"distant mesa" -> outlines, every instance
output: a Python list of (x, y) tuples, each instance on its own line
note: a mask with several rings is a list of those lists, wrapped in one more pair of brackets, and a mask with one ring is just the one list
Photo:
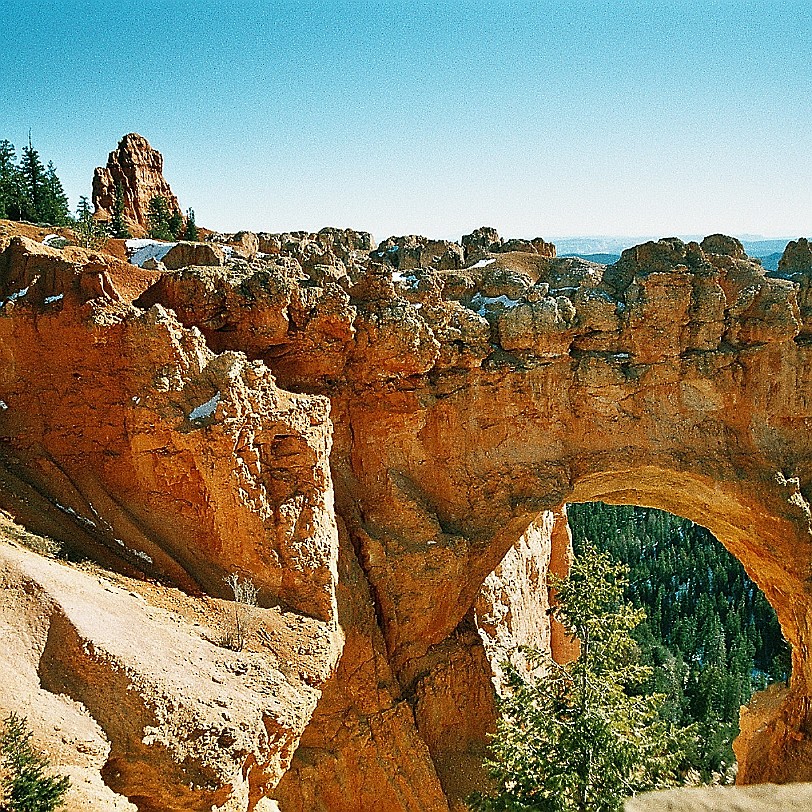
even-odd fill
[(157, 195), (166, 199), (170, 212), (181, 212), (180, 203), (163, 175), (163, 156), (149, 144), (146, 138), (136, 133), (129, 133), (121, 139), (116, 149), (109, 154), (106, 166), (95, 168), (92, 186), (92, 198), (98, 218), (107, 219), (112, 218), (116, 197), (116, 186), (120, 184), (124, 217), (133, 228), (133, 232), (145, 231), (149, 229), (148, 215), (149, 201)]

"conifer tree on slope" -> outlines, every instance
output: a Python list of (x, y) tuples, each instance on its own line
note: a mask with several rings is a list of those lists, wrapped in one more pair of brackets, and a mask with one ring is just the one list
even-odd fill
[(68, 199), (61, 182), (57, 175), (53, 162), (49, 162), (45, 174), (45, 179), (43, 199), (37, 219), (55, 225), (65, 225), (69, 220), (70, 211)]
[(16, 155), (14, 145), (7, 140), (1, 140), (0, 145), (0, 218), (18, 220), (21, 215), (22, 182), (19, 169), (16, 162)]
[(627, 569), (590, 546), (576, 560), (567, 579), (554, 580), (559, 602), (553, 613), (580, 643), (579, 659), (561, 666), (535, 652), (528, 652), (541, 673), (534, 678), (507, 667), (509, 689), (501, 703), (502, 713), (491, 747), (493, 755), (487, 766), (499, 789), (494, 796), (477, 795), (468, 800), (473, 809), (482, 812), (533, 810), (537, 812), (618, 812), (624, 798), (639, 791), (677, 784), (677, 770), (692, 729), (674, 730), (662, 719), (659, 712), (663, 697), (639, 692), (642, 685), (650, 678), (651, 669), (636, 664), (636, 645), (629, 632), (642, 621), (644, 614), (624, 601), (623, 596)]
[(82, 196), (77, 207), (74, 229), (80, 245), (89, 249), (97, 249), (103, 245), (108, 236), (108, 224), (94, 219), (92, 209), (87, 197)]
[(169, 216), (167, 223), (169, 231), (173, 239), (178, 239), (182, 236), (184, 225), (183, 217), (179, 210), (173, 210)]
[(13, 713), (4, 721), (0, 736), (0, 807), (0, 812), (49, 812), (63, 805), (65, 795), (70, 785), (68, 777), (54, 777), (47, 774), (48, 763), (45, 758), (36, 752), (31, 744), (32, 733), (27, 727), (26, 720)]
[(116, 182), (113, 209), (110, 223), (111, 235), (115, 238), (122, 239), (126, 239), (131, 236), (123, 216), (124, 210), (123, 190), (120, 182)]
[(20, 171), (23, 183), (23, 195), (21, 217), (25, 220), (36, 222), (40, 220), (39, 214), (45, 200), (46, 192), (46, 179), (45, 170), (37, 150), (33, 148), (30, 135), (28, 146), (24, 147), (20, 164)]
[(188, 241), (195, 242), (199, 240), (199, 233), (198, 228), (196, 225), (194, 209), (188, 208), (186, 216), (186, 227), (183, 235), (183, 239)]
[(171, 215), (166, 199), (162, 196), (155, 196), (150, 199), (148, 209), (147, 217), (149, 224), (149, 236), (154, 239), (163, 240), (171, 240), (173, 237), (170, 227), (170, 219)]
[(15, 160), (15, 146), (6, 140), (0, 141), (0, 217), (15, 220), (26, 220), (62, 226), (70, 221), (69, 203), (53, 163), (49, 162), (47, 170), (43, 165), (38, 152), (33, 146), (29, 135), (29, 144), (23, 151), (19, 164)]

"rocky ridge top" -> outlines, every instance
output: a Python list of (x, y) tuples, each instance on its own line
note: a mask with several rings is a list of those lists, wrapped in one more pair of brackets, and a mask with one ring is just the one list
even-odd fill
[[(95, 720), (93, 761), (108, 787), (144, 809), (171, 809), (172, 783), (183, 809), (266, 810), (274, 796), (285, 812), (367, 810), (446, 812), (485, 780), (481, 768), (502, 656), (520, 642), (544, 645), (559, 659), (572, 654), (547, 616), (546, 571), (565, 572), (568, 554), (565, 502), (603, 499), (662, 507), (705, 524), (746, 564), (775, 607), (796, 655), (792, 688), (759, 710), (736, 749), (747, 781), (809, 778), (808, 710), (812, 665), (806, 658), (812, 450), (805, 421), (812, 419), (807, 292), (812, 271), (806, 240), (791, 243), (777, 272), (766, 273), (733, 238), (715, 234), (698, 243), (668, 238), (632, 247), (612, 266), (557, 256), (544, 240), (504, 241), (491, 229), (479, 229), (458, 243), (396, 236), (377, 246), (365, 232), (327, 228), (317, 233), (214, 235), (210, 244), (178, 243), (173, 269), (137, 267), (99, 252), (49, 248), (22, 237), (4, 240), (0, 263), (0, 504), (20, 521), (98, 563), (135, 593), (138, 579), (158, 579), (188, 611), (230, 597), (222, 579), (235, 571), (261, 587), (255, 618), (266, 630), (306, 624), (310, 635), (299, 658), (256, 631), (245, 664), (273, 675), (286, 702), (259, 684), (227, 680), (236, 697), (223, 726), (209, 704), (183, 699), (189, 688), (152, 679), (160, 653), (130, 651), (85, 625), (86, 612), (64, 601), (63, 572), (15, 549), (5, 557), (18, 594), (40, 589), (58, 621), (44, 627), (30, 611), (14, 645), (30, 642), (25, 697), (59, 689)], [(189, 666), (221, 678), (222, 649), (183, 625)], [(93, 693), (106, 684), (112, 704), (124, 695), (138, 706), (136, 731), (106, 715)], [(163, 637), (153, 614), (132, 612), (134, 626)], [(101, 614), (120, 611), (103, 594), (91, 602)], [(74, 643), (57, 658), (59, 636)]]

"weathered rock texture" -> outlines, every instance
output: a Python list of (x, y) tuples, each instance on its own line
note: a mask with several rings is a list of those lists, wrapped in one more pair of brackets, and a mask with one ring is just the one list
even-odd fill
[[(812, 454), (804, 422), (811, 416), (805, 325), (795, 282), (768, 275), (731, 239), (714, 235), (701, 245), (668, 239), (630, 249), (614, 267), (523, 252), (497, 253), (464, 269), (402, 269), (370, 262), (364, 274), (346, 280), (305, 272), (297, 262), (202, 275), (189, 272), (166, 276), (145, 295), (174, 308), (184, 323), (197, 325), (217, 350), (238, 346), (269, 364), (283, 385), (330, 395), (336, 433), (332, 461), (338, 508), (372, 589), (387, 653), (425, 741), (434, 743), (436, 720), (450, 711), (452, 693), (427, 689), (454, 652), (470, 651), (466, 629), (481, 584), (539, 515), (570, 501), (603, 500), (661, 507), (707, 525), (742, 561), (775, 606), (796, 658), (793, 688), (780, 713), (797, 728), (797, 710), (805, 707), (810, 665), (802, 654), (808, 632), (807, 575), (811, 551), (808, 501)], [(476, 696), (476, 667), (469, 667), (465, 695)], [(477, 699), (468, 712), (480, 722), (488, 713)], [(803, 764), (807, 739), (802, 735), (792, 745)], [(453, 745), (460, 754), (476, 748), (472, 741)]]
[[(27, 550), (7, 539), (31, 537), (3, 521), (0, 545), (0, 622), (5, 656), (0, 661), (0, 711), (25, 714), (55, 767), (72, 777), (67, 809), (136, 809), (124, 796), (141, 810), (246, 810), (254, 806), (281, 777), (319, 696), (318, 687), (330, 672), (336, 653), (322, 624), (267, 609), (246, 608), (244, 620), (254, 642), (257, 628), (276, 644), (274, 653), (256, 643), (237, 653), (215, 643), (232, 623), (228, 602), (189, 597), (183, 593), (89, 569), (83, 571)], [(295, 658), (298, 669), (285, 665)], [(309, 656), (295, 653), (306, 648)]]
[(475, 604), (475, 622), (483, 641), (488, 659), (492, 665), (494, 685), (500, 693), (503, 686), (503, 662), (508, 661), (520, 669), (531, 669), (520, 647), (529, 646), (544, 652), (552, 652), (550, 605), (547, 584), (547, 569), (551, 554), (552, 532), (556, 516), (550, 511), (546, 511), (531, 524), (519, 540), (508, 552), (493, 572), (486, 577)]
[(92, 200), (97, 214), (106, 219), (112, 217), (116, 196), (116, 184), (121, 185), (124, 218), (140, 232), (149, 228), (147, 215), (150, 201), (154, 196), (163, 196), (171, 212), (181, 212), (180, 204), (163, 175), (163, 157), (160, 152), (152, 148), (146, 138), (136, 133), (130, 133), (123, 137), (115, 150), (109, 154), (106, 166), (95, 168), (92, 185)]
[(190, 266), (221, 266), (225, 264), (225, 257), (223, 251), (218, 247), (212, 244), (191, 242), (180, 242), (175, 245), (163, 256), (162, 261), (165, 269), (176, 270)]
[[(160, 579), (196, 596), (233, 597), (224, 579), (233, 573), (259, 588), (259, 605), (308, 617), (328, 642), (298, 676), (306, 695), (297, 707), (269, 682), (264, 693), (286, 708), (286, 719), (257, 707), (253, 719), (266, 730), (264, 739), (239, 737), (227, 769), (189, 766), (192, 750), (207, 764), (225, 745), (190, 722), (181, 734), (164, 729), (185, 722), (184, 697), (198, 701), (188, 683), (152, 686), (147, 679), (121, 683), (143, 669), (169, 667), (165, 659), (175, 652), (187, 669), (197, 669), (200, 651), (168, 638), (148, 651), (113, 650), (126, 608), (76, 605), (75, 612), (98, 612), (109, 636), (91, 636), (55, 595), (68, 619), (54, 626), (50, 676), (45, 688), (70, 695), (106, 730), (112, 749), (103, 774), (108, 784), (144, 809), (248, 809), (248, 795), (235, 787), (232, 771), (249, 773), (256, 764), (261, 786), (277, 782), (315, 705), (316, 691), (334, 666), (340, 649), (335, 600), (337, 537), (329, 463), (331, 432), (327, 399), (280, 391), (267, 367), (238, 353), (212, 354), (196, 329), (185, 329), (160, 304), (144, 312), (128, 302), (144, 288), (143, 273), (111, 258), (75, 250), (67, 254), (15, 237), (0, 259), (0, 503), (30, 528), (62, 541), (67, 552), (86, 556), (119, 573)], [(130, 632), (146, 646), (154, 631), (133, 611)], [(106, 719), (128, 687), (135, 691), (125, 719)], [(231, 702), (235, 725), (247, 724), (252, 712)], [(163, 695), (167, 710), (158, 713), (151, 704), (154, 692)], [(100, 697), (94, 686), (109, 681), (115, 693)], [(99, 650), (99, 662), (82, 659), (88, 645)], [(165, 796), (175, 793), (178, 806), (170, 806)], [(174, 743), (185, 735), (191, 738), (183, 746)], [(263, 671), (262, 658), (250, 668)], [(112, 673), (105, 663), (118, 661)]]
[(89, 528), (106, 549), (105, 557), (192, 589), (225, 596), (224, 576), (235, 570), (253, 579), (268, 602), (275, 601), (328, 621), (333, 618), (336, 550), (332, 487), (328, 465), (330, 445), (329, 403), (325, 399), (280, 391), (267, 367), (233, 352), (215, 357), (196, 330), (184, 330), (160, 304), (145, 312), (131, 307), (117, 287), (117, 265), (100, 266), (92, 254), (80, 265), (66, 261), (58, 252), (18, 239), (0, 257), (0, 296), (4, 301), (0, 319), (0, 391), (6, 407), (0, 414), (0, 434), (10, 469), (36, 472), (36, 488), (53, 503), (48, 519), (33, 514), (24, 518), (34, 529), (51, 532), (54, 523)]
[[(484, 782), (480, 761), (494, 717), (494, 659), (514, 640), (539, 642), (565, 660), (578, 650), (545, 621), (546, 570), (566, 571), (568, 538), (561, 510), (567, 502), (598, 500), (662, 508), (702, 523), (739, 557), (773, 604), (794, 654), (792, 686), (771, 705), (768, 726), (745, 727), (737, 747), (747, 781), (812, 779), (810, 620), (812, 397), (810, 322), (802, 297), (812, 270), (800, 241), (773, 275), (747, 257), (738, 241), (717, 234), (698, 244), (669, 239), (634, 247), (612, 267), (556, 256), (544, 241), (505, 243), (490, 229), (464, 237), (461, 251), (420, 238), (396, 239), (378, 254), (354, 231), (283, 239), (260, 234), (257, 259), (234, 259), (223, 268), (189, 268), (163, 274), (131, 305), (100, 306), (84, 298), (52, 324), (40, 287), (6, 304), (0, 322), (0, 346), (7, 359), (0, 397), (10, 405), (0, 420), (14, 475), (47, 495), (40, 528), (57, 536), (55, 500), (92, 522), (97, 509), (128, 547), (153, 557), (150, 569), (121, 553), (116, 560), (214, 594), (229, 561), (261, 582), (268, 596), (321, 619), (331, 616), (335, 540), (329, 492), (332, 481), (339, 526), (338, 618), (348, 641), (276, 796), (286, 810), (458, 810), (463, 795)], [(5, 293), (29, 281), (23, 247), (11, 245)], [(198, 425), (192, 413), (220, 393), (216, 409)], [(31, 349), (60, 360), (44, 377)], [(330, 471), (326, 471), (328, 409), (333, 428)], [(270, 384), (266, 366), (281, 386), (307, 395), (288, 395)], [(15, 515), (33, 517), (24, 503), (14, 504)], [(181, 494), (169, 508), (164, 494)], [(38, 402), (67, 404), (38, 410)], [(102, 290), (116, 284), (102, 274)]]

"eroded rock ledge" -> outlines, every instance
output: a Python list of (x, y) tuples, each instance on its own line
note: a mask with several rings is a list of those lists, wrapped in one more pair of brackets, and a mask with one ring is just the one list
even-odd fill
[[(145, 810), (249, 809), (279, 780), (313, 711), (321, 687), (334, 668), (342, 645), (335, 603), (337, 536), (329, 462), (331, 435), (328, 401), (323, 397), (293, 394), (278, 388), (268, 368), (237, 353), (212, 354), (198, 330), (185, 328), (159, 304), (147, 311), (133, 307), (130, 300), (155, 279), (125, 263), (74, 249), (66, 255), (17, 237), (0, 256), (2, 299), (0, 307), (0, 501), (22, 524), (62, 542), (68, 555), (92, 560), (124, 576), (155, 579), (180, 589), (202, 614), (210, 612), (210, 598), (233, 598), (224, 579), (232, 573), (260, 590), (253, 625), (272, 645), (225, 657), (223, 641), (234, 632), (230, 608), (206, 640), (188, 622), (173, 630), (171, 618), (159, 622), (129, 595), (113, 603), (101, 589), (56, 564), (37, 563), (35, 555), (9, 549), (2, 552), (10, 580), (4, 598), (31, 591), (41, 597), (28, 617), (37, 630), (35, 644), (25, 649), (29, 626), (20, 622), (21, 652), (31, 663), (30, 679), (4, 694), (4, 710), (30, 704), (44, 690), (77, 701), (103, 731), (110, 752), (101, 771), (107, 785)], [(272, 631), (300, 620), (306, 624), (282, 675)], [(234, 667), (237, 678), (225, 680), (222, 671)], [(219, 729), (212, 719), (233, 713)]]
[(0, 259), (0, 350), (4, 355), (0, 397), (9, 407), (0, 416), (5, 466), (4, 504), (20, 519), (121, 571), (163, 578), (192, 594), (223, 596), (222, 574), (235, 569), (261, 584), (265, 602), (306, 614), (330, 630), (336, 611), (347, 642), (286, 774), (273, 793), (282, 810), (446, 810), (484, 779), (479, 765), (493, 713), (493, 658), (513, 640), (548, 640), (557, 656), (569, 656), (559, 630), (543, 628), (546, 567), (565, 568), (568, 539), (561, 509), (567, 502), (597, 499), (663, 508), (705, 524), (740, 559), (775, 607), (794, 654), (792, 687), (769, 707), (769, 720), (736, 743), (747, 781), (809, 779), (809, 747), (810, 485), (812, 477), (809, 283), (812, 255), (805, 239), (789, 245), (778, 271), (769, 275), (731, 238), (715, 235), (698, 244), (669, 239), (630, 248), (613, 267), (560, 257), (542, 240), (506, 243), (485, 228), (455, 244), (405, 236), (376, 246), (366, 234), (333, 229), (313, 234), (223, 236), (222, 243), (243, 246), (226, 265), (147, 273), (97, 256), (77, 262), (23, 241), (13, 242)]

